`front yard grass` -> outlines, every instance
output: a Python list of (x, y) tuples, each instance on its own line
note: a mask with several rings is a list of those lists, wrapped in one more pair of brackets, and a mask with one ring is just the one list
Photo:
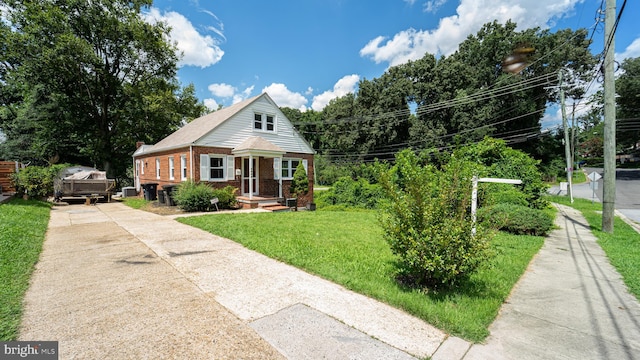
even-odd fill
[(377, 219), (377, 213), (370, 211), (351, 212), (339, 211), (319, 211), (314, 212), (232, 214), (210, 215), (178, 219), (182, 222), (238, 242), (249, 248), (342, 285), (347, 288), (405, 310), (439, 328), (472, 341), (480, 342), (489, 334), (488, 327), (494, 319), (500, 307), (534, 255), (543, 244), (544, 237), (516, 236), (500, 232), (492, 241), (492, 247), (496, 253), (490, 264), (472, 276), (469, 281), (456, 290), (440, 291), (423, 291), (402, 287), (395, 280), (395, 257), (384, 240)]
[(621, 275), (630, 292), (640, 301), (640, 234), (621, 219), (616, 217), (614, 221), (614, 233), (610, 234), (602, 231), (602, 204), (598, 202), (593, 203), (589, 200), (583, 199), (575, 199), (573, 204), (570, 203), (570, 199), (565, 196), (551, 196), (550, 194), (549, 199), (554, 202), (573, 207), (581, 212), (588, 222), (590, 226), (591, 230), (598, 240), (598, 244), (602, 247), (611, 263)]
[(22, 314), (22, 303), (24, 295), (29, 285), (29, 280), (35, 264), (38, 260), (42, 247), (49, 219), (50, 205), (43, 202), (15, 198), (6, 203), (0, 205), (0, 337), (0, 341), (14, 341), (17, 337)]

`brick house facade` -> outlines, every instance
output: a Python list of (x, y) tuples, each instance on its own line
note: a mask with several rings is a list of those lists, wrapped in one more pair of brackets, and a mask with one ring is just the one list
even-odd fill
[(139, 144), (138, 148), (133, 155), (136, 188), (139, 192), (141, 185), (147, 183), (157, 183), (160, 189), (163, 185), (178, 184), (189, 179), (219, 188), (231, 185), (237, 189), (237, 194), (241, 199), (268, 198), (276, 198), (280, 199), (293, 197), (289, 190), (295, 167), (300, 163), (304, 164), (309, 180), (309, 193), (299, 200), (299, 206), (304, 206), (313, 200), (313, 161), (314, 151), (267, 94), (263, 94), (196, 119), (154, 145)]

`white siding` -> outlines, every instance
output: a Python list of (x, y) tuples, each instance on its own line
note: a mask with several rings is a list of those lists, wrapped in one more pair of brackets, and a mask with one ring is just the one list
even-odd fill
[[(314, 151), (294, 130), (292, 125), (280, 110), (264, 97), (258, 99), (248, 107), (242, 110), (219, 126), (215, 130), (201, 138), (196, 144), (202, 146), (210, 146), (230, 148), (234, 148), (251, 136), (259, 136), (280, 147), (287, 152), (304, 153), (312, 154)], [(253, 126), (254, 114), (257, 113), (275, 115), (277, 132), (259, 131), (254, 131)]]

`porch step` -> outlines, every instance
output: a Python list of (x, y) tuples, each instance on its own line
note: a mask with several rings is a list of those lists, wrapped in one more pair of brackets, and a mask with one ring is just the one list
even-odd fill
[(278, 203), (270, 203), (266, 204), (260, 204), (259, 207), (265, 210), (267, 210), (273, 212), (287, 211), (291, 211), (291, 209)]
[(279, 205), (281, 204), (277, 201), (282, 200), (276, 197), (268, 197), (254, 196), (251, 200), (247, 197), (243, 196), (238, 196), (237, 199), (238, 203), (243, 207), (241, 208), (250, 209), (254, 209), (259, 207), (261, 208), (265, 206), (274, 205)]

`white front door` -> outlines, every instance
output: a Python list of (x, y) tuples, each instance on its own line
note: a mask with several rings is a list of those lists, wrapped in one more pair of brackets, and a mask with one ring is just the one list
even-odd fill
[(134, 184), (136, 189), (136, 193), (140, 191), (140, 173), (141, 165), (142, 165), (140, 160), (135, 160), (135, 175)]
[(259, 169), (258, 167), (259, 163), (258, 158), (253, 158), (252, 156), (251, 163), (249, 158), (243, 158), (242, 185), (242, 191), (243, 195), (248, 196), (251, 188), (253, 190), (252, 195), (259, 195)]

